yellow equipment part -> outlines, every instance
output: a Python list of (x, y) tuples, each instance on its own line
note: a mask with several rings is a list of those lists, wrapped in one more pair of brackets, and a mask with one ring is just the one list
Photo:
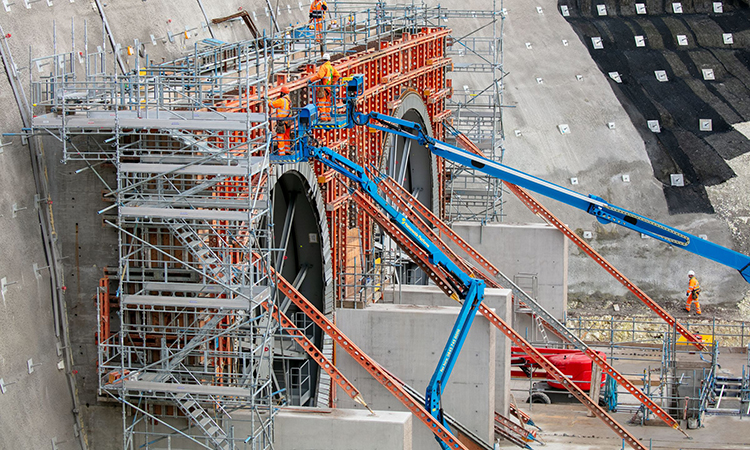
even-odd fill
[[(713, 335), (707, 334), (695, 334), (696, 337), (701, 340), (704, 344), (708, 345), (712, 345), (714, 341), (714, 339)], [(680, 336), (677, 341), (677, 345), (691, 345), (693, 344), (689, 344), (684, 336)]]

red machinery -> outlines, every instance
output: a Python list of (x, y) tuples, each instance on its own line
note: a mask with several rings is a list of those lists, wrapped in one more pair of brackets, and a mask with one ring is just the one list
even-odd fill
[[(592, 359), (577, 349), (536, 348), (541, 353), (580, 388), (586, 392), (591, 388), (592, 365)], [(563, 386), (554, 380), (537, 364), (519, 347), (512, 347), (511, 352), (512, 376), (550, 379), (547, 383), (550, 388), (564, 390)], [(600, 382), (604, 383), (607, 374), (602, 373)], [(606, 360), (606, 355), (599, 351), (598, 353), (601, 358)]]

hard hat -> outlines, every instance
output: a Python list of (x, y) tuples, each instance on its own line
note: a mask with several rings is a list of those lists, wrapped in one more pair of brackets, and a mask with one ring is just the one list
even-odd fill
[(330, 61), (331, 57), (329, 53), (324, 53), (322, 57), (323, 60)]
[(690, 276), (695, 276), (695, 272), (693, 270), (689, 270), (687, 275)]
[(283, 86), (281, 89), (281, 93), (284, 94), (289, 94), (289, 92), (290, 92), (288, 87), (287, 86)]

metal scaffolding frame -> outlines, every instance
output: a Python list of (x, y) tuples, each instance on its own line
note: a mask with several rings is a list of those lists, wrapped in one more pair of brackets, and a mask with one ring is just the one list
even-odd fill
[[(454, 85), (447, 104), (452, 113), (452, 118), (446, 121), (447, 128), (454, 127), (479, 145), (486, 157), (499, 162), (503, 161), (505, 136), (502, 121), (502, 109), (504, 96), (503, 39), (505, 12), (503, 0), (493, 0), (492, 9), (486, 11), (451, 9), (440, 6), (429, 8), (423, 2), (400, 5), (389, 5), (384, 2), (370, 3), (365, 2), (331, 1), (331, 10), (336, 14), (350, 14), (360, 7), (368, 5), (367, 14), (378, 22), (402, 16), (415, 27), (421, 24), (441, 27), (450, 25), (452, 20), (485, 19), (486, 23), (467, 35), (460, 37), (452, 36), (448, 41), (448, 55), (460, 60), (452, 65), (452, 73), (482, 73), (491, 74), (491, 81), (482, 89), (459, 89)], [(445, 205), (445, 217), (449, 222), (466, 221), (497, 222), (503, 219), (503, 186), (501, 181), (448, 162), (446, 166)], [(477, 31), (492, 33), (488, 36), (474, 36)]]
[[(273, 369), (276, 347), (289, 346), (290, 338), (279, 339), (280, 326), (269, 318), (261, 304), (275, 299), (272, 282), (256, 266), (270, 264), (272, 223), (268, 177), (270, 136), (268, 116), (259, 110), (257, 99), (268, 91), (268, 62), (275, 47), (252, 42), (227, 45), (202, 42), (186, 58), (154, 66), (136, 55), (134, 71), (123, 75), (108, 75), (105, 51), (85, 56), (85, 75), (77, 77), (74, 52), (33, 59), (30, 64), (52, 64), (51, 75), (32, 81), (32, 102), (41, 114), (35, 119), (33, 132), (53, 135), (63, 144), (63, 162), (82, 161), (97, 174), (97, 166), (106, 162), (116, 166), (117, 185), (106, 186), (105, 197), (114, 203), (99, 213), (117, 208), (116, 219), (104, 221), (118, 232), (119, 262), (116, 274), (102, 279), (97, 297), (99, 393), (119, 400), (123, 406), (123, 449), (161, 440), (178, 447), (189, 441), (207, 448), (272, 449), (274, 414), (286, 397), (279, 395)], [(109, 323), (116, 313), (119, 323)]]
[[(99, 177), (105, 188), (104, 198), (113, 203), (100, 211), (118, 235), (119, 261), (117, 270), (106, 270), (97, 291), (99, 393), (122, 403), (123, 449), (156, 443), (171, 448), (189, 443), (213, 449), (272, 449), (275, 413), (281, 404), (302, 404), (310, 380), (309, 367), (284, 365), (284, 360), (306, 357), (301, 345), (263, 308), (274, 307), (278, 297), (266, 270), (281, 250), (273, 248), (272, 165), (280, 158), (271, 154), (271, 126), (262, 106), (268, 98), (270, 80), (284, 84), (317, 63), (320, 47), (308, 25), (292, 27), (250, 41), (228, 44), (211, 39), (196, 42), (190, 55), (157, 65), (150, 61), (143, 45), (134, 41), (134, 71), (119, 74), (117, 58), (110, 58), (103, 40), (91, 53), (84, 22), (84, 52), (57, 52), (57, 30), (53, 55), (35, 56), (29, 50), (29, 74), (45, 74), (31, 79), (30, 98), (36, 115), (30, 133), (57, 138), (62, 148), (62, 162), (82, 162)], [(349, 54), (368, 49), (370, 43), (385, 40), (393, 43), (401, 33), (416, 33), (440, 18), (433, 8), (406, 8), (335, 12), (325, 33), (325, 43), (339, 53)], [(375, 279), (354, 271), (351, 289), (366, 301), (381, 289), (383, 276)], [(312, 339), (311, 322), (303, 313), (291, 314), (294, 329)], [(99, 173), (107, 163), (116, 167), (117, 184), (111, 187)], [(383, 260), (378, 265), (366, 254), (368, 270), (383, 271)], [(320, 376), (322, 384), (332, 379)]]
[[(505, 137), (502, 121), (502, 112), (504, 93), (503, 39), (505, 12), (503, 0), (493, 0), (491, 10), (475, 11), (440, 9), (440, 18), (447, 23), (454, 20), (478, 19), (486, 22), (480, 27), (464, 36), (454, 38), (449, 43), (449, 54), (454, 58), (453, 73), (463, 73), (484, 74), (489, 84), (473, 89), (466, 85), (458, 87), (454, 78), (453, 94), (449, 100), (449, 107), (453, 113), (452, 125), (456, 130), (465, 135), (481, 149), (485, 157), (503, 163)], [(501, 181), (455, 164), (446, 164), (446, 218), (449, 222), (464, 221), (496, 222), (503, 220), (503, 185)], [(488, 35), (477, 37), (476, 33)]]

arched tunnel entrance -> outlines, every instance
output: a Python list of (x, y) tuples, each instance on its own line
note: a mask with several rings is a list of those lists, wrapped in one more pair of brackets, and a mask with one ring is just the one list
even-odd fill
[[(333, 289), (330, 246), (324, 206), (311, 165), (305, 162), (292, 166), (277, 166), (278, 171), (272, 193), (273, 223), (274, 235), (272, 265), (288, 280), (317, 308), (326, 315), (333, 310)], [(390, 175), (433, 212), (439, 213), (439, 204), (436, 157), (412, 139), (388, 135), (380, 165), (382, 173)], [(321, 373), (317, 365), (290, 338), (277, 338), (274, 356), (274, 373), (279, 389), (285, 389), (287, 401), (292, 405), (314, 406), (319, 399), (317, 394)], [(387, 236), (379, 236), (380, 250), (398, 254), (400, 269), (395, 282), (414, 284), (427, 284), (428, 278), (417, 265), (410, 261)], [(420, 95), (412, 92), (405, 95), (399, 108), (394, 112), (395, 116), (421, 124), (428, 134), (433, 135), (428, 113)], [(325, 353), (322, 333), (295, 305), (285, 298), (281, 297), (276, 299), (281, 310)]]
[[(432, 196), (433, 182), (431, 168), (432, 164), (430, 151), (415, 141), (401, 136), (394, 136), (391, 142), (389, 153), (386, 163), (386, 173), (394, 179), (429, 209), (433, 210), (433, 200)], [(409, 109), (399, 118), (420, 124), (424, 129), (424, 121), (419, 111), (415, 109)]]
[[(440, 207), (437, 176), (437, 163), (436, 158), (425, 146), (421, 145), (415, 140), (391, 134), (386, 140), (381, 165), (381, 172), (393, 178), (415, 197), (419, 202), (438, 215), (440, 214)], [(382, 245), (383, 251), (392, 253), (395, 262), (397, 282), (405, 284), (414, 284), (427, 285), (428, 277), (417, 265), (403, 257), (393, 242), (387, 236), (382, 236)], [(392, 115), (399, 118), (419, 124), (428, 135), (432, 136), (433, 132), (427, 109), (419, 94), (412, 91), (402, 96), (401, 102)]]
[[(272, 191), (274, 243), (271, 261), (276, 270), (286, 279), (294, 284), (297, 290), (323, 313), (330, 312), (332, 302), (329, 284), (325, 274), (330, 272), (330, 248), (327, 244), (325, 216), (322, 212), (322, 201), (314, 183), (311, 183), (301, 163), (299, 170), (288, 170), (278, 177)], [(292, 405), (312, 406), (316, 404), (320, 370), (316, 364), (292, 339), (281, 335), (276, 341), (274, 356), (274, 373), (279, 389), (285, 389), (287, 401)], [(323, 348), (322, 331), (287, 298), (280, 295), (277, 299), (277, 305), (314, 344), (319, 349)]]

